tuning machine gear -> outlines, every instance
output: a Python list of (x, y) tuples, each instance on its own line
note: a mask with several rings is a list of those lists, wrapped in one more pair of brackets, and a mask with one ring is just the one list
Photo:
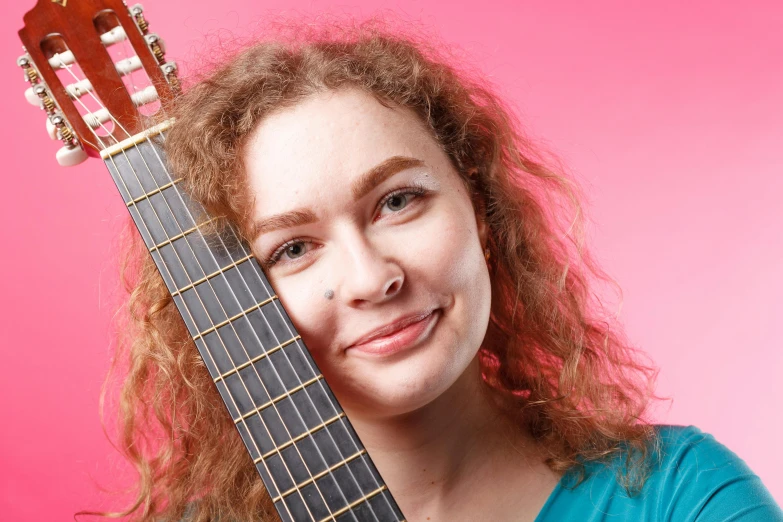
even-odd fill
[(17, 64), (24, 70), (25, 78), (31, 85), (25, 92), (25, 97), (27, 101), (47, 112), (47, 119), (46, 126), (47, 132), (52, 139), (60, 139), (63, 143), (63, 147), (56, 152), (56, 161), (62, 166), (73, 166), (86, 160), (88, 156), (80, 144), (64, 117), (60, 114), (54, 101), (49, 94), (38, 73), (28, 55), (23, 55), (17, 60)]
[(149, 24), (145, 18), (143, 12), (143, 8), (141, 4), (136, 4), (129, 9), (129, 11), (141, 33), (145, 36), (148, 32)]

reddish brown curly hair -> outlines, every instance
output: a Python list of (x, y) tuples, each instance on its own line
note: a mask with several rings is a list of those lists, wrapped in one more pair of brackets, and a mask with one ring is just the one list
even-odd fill
[[(622, 331), (594, 293), (595, 284), (610, 281), (584, 249), (580, 190), (563, 174), (558, 162), (522, 134), (518, 121), (480, 76), (454, 65), (460, 61), (415, 37), (389, 31), (375, 23), (361, 26), (301, 25), (286, 32), (295, 36), (253, 43), (197, 82), (167, 110), (177, 119), (164, 144), (175, 175), (185, 177), (190, 191), (215, 216), (221, 216), (244, 232), (250, 209), (241, 152), (249, 135), (265, 116), (321, 91), (348, 87), (362, 89), (386, 105), (410, 108), (425, 122), (470, 189), (477, 207), (485, 212), (490, 234), (492, 297), (490, 325), (479, 355), (487, 389), (520, 428), (528, 430), (548, 452), (548, 465), (557, 472), (584, 471), (583, 463), (622, 456), (631, 470), (620, 478), (630, 493), (639, 490), (649, 472), (656, 436), (645, 418), (655, 372), (625, 340)], [(275, 520), (276, 515), (264, 487), (149, 255), (137, 235), (129, 256), (129, 327), (123, 360), (129, 364), (119, 402), (119, 446), (140, 473), (136, 500), (123, 514), (139, 520), (178, 520), (191, 505), (193, 520)]]

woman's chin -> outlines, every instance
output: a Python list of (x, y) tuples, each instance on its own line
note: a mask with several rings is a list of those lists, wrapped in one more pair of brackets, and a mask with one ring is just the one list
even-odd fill
[(424, 408), (441, 396), (456, 382), (464, 369), (435, 364), (430, 368), (419, 363), (403, 371), (389, 371), (373, 381), (351, 390), (342, 390), (338, 398), (349, 416), (353, 415), (367, 418), (380, 419), (385, 418), (390, 419), (411, 414)]

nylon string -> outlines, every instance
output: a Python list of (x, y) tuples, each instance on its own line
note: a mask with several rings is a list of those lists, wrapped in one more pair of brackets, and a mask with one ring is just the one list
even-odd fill
[[(273, 362), (271, 357), (267, 356), (269, 364), (278, 380), (285, 391), (284, 395), (290, 399), (294, 410), (305, 428), (307, 430), (307, 424), (293, 399), (291, 393), (285, 385), (279, 373), (277, 368)], [(345, 496), (339, 481), (334, 475), (334, 473), (330, 468), (318, 444), (313, 439), (313, 444), (316, 449), (319, 456), (327, 471), (327, 474), (331, 476), (334, 481), (336, 486), (347, 506), (350, 504)], [(325, 428), (325, 422), (314, 402), (307, 391), (306, 387), (302, 387), (302, 390), (316, 412), (326, 432), (332, 440), (339, 453), (339, 447), (328, 429)], [(155, 147), (151, 147), (155, 155), (163, 170), (168, 177), (169, 182), (173, 183), (173, 179), (166, 166)], [(241, 310), (242, 308), (238, 298), (232, 287), (228, 281), (225, 272), (222, 272), (218, 275), (223, 278), (234, 300)], [(186, 211), (193, 221), (196, 222), (191, 211), (186, 204), (182, 196), (181, 192), (172, 185), (172, 187), (176, 193)], [(265, 316), (263, 312), (259, 309), (260, 314), (266, 324), (278, 347), (281, 343)], [(233, 321), (229, 323), (234, 331), (245, 354), (248, 358), (248, 360), (252, 359), (243, 342), (234, 327)], [(288, 435), (289, 439), (293, 440), (294, 438), (285, 422), (283, 420), (283, 416), (279, 414), (275, 402), (272, 402), (272, 406), (278, 414)], [(295, 442), (292, 445), (302, 460), (310, 475), (311, 479), (314, 478), (310, 469)], [(266, 385), (261, 377), (255, 364), (250, 364), (252, 368), (268, 395), (272, 398), (268, 391)], [(311, 480), (314, 486), (321, 496), (327, 509), (331, 511), (318, 485), (315, 480)], [(346, 468), (351, 476), (360, 492), (362, 489), (352, 471), (346, 462)], [(237, 273), (242, 280), (245, 287), (252, 296), (252, 293), (241, 271), (237, 267)], [(226, 246), (220, 234), (217, 234), (222, 247), (228, 256), (232, 257), (230, 252)], [(263, 347), (263, 345), (256, 331), (251, 324), (251, 330), (257, 342)], [(290, 360), (284, 349), (279, 350), (293, 370), (293, 365)], [(207, 244), (207, 249), (214, 262), (219, 267), (213, 251), (212, 251)], [(262, 286), (267, 292), (267, 297), (271, 298), (272, 296), (266, 285), (263, 284), (263, 280), (261, 280)], [(294, 370), (294, 374), (300, 385), (304, 385), (304, 383)], [(308, 360), (308, 365), (313, 372), (314, 375), (321, 375), (320, 373), (313, 370), (312, 365), (310, 365)], [(227, 318), (228, 316), (219, 299), (218, 302)], [(147, 169), (151, 173), (149, 166), (146, 162), (142, 155), (142, 160), (143, 160)], [(274, 303), (275, 307), (275, 310), (279, 312), (274, 298), (270, 304)], [(205, 282), (209, 284), (211, 289), (211, 278), (207, 278)], [(240, 312), (250, 323), (246, 312)], [(293, 332), (292, 333), (289, 326), (288, 328), (290, 333), (292, 334), (291, 338), (297, 337)], [(171, 209), (167, 199), (164, 197), (167, 206), (171, 212)], [(192, 252), (193, 250), (185, 236), (185, 241), (189, 246)], [(351, 509), (351, 514), (354, 519), (358, 521), (355, 515)], [(157, 188), (159, 188), (158, 182), (152, 178)], [(280, 491), (281, 497), (284, 503), (284, 498), (282, 496), (283, 491)], [(205, 277), (206, 279), (207, 273), (202, 268)], [(241, 376), (238, 371), (236, 372), (241, 381)], [(330, 514), (330, 518), (334, 520), (335, 516)], [(178, 223), (179, 231), (183, 232), (181, 228)], [(359, 449), (354, 442), (354, 446), (358, 451)], [(373, 511), (373, 515), (376, 520), (378, 519)], [(241, 243), (237, 236), (237, 241), (240, 245)], [(227, 354), (231, 359), (231, 354), (227, 352)], [(236, 366), (234, 362), (232, 357), (232, 363)], [(194, 290), (197, 295), (199, 293)], [(217, 292), (214, 293), (217, 297)], [(283, 319), (282, 315), (279, 316)], [(219, 334), (216, 329), (216, 333)], [(302, 496), (304, 502), (304, 496)]]
[[(118, 175), (118, 179), (122, 183), (123, 187), (130, 197), (132, 198), (132, 196), (114, 161), (113, 156), (109, 156), (109, 159)], [(260, 449), (257, 445), (243, 417), (240, 415), (241, 422), (249, 435), (257, 453), (263, 455)], [(121, 151), (142, 190), (145, 190), (140, 182), (132, 165), (126, 154), (124, 149)], [(109, 111), (109, 115), (114, 124), (120, 128), (124, 132), (127, 137), (132, 137), (114, 116)], [(60, 58), (60, 62), (61, 67), (67, 70), (76, 81), (79, 81), (79, 79), (72, 70), (70, 66), (64, 63), (65, 62)], [(263, 463), (275, 487), (281, 492), (281, 489), (276, 482), (275, 479), (265, 461)], [(144, 197), (148, 202), (153, 213), (157, 219), (165, 233), (165, 229), (162, 224), (160, 218), (149, 200), (149, 197)], [(194, 326), (196, 322), (187, 304), (183, 299), (183, 305)], [(296, 484), (296, 482), (287, 465), (280, 454), (280, 458), (285, 468), (288, 473), (292, 483)], [(104, 124), (99, 122), (100, 127), (107, 133), (107, 135), (117, 143), (120, 142), (115, 138), (114, 138), (109, 130)], [(188, 273), (184, 268), (184, 265), (179, 257), (179, 255), (172, 245), (172, 249), (183, 267), (183, 271), (188, 279), (192, 282)], [(150, 239), (154, 241), (153, 237), (145, 221), (142, 218), (141, 221)], [(105, 108), (101, 101), (90, 91), (88, 93), (101, 108)], [(85, 111), (91, 112), (87, 106), (83, 103), (79, 97), (73, 98), (80, 104)], [(102, 143), (100, 136), (88, 125), (96, 139), (98, 144)], [(240, 408), (236, 403), (233, 396), (229, 393), (233, 405), (236, 411), (240, 412)], [(163, 263), (170, 278), (173, 283), (174, 279), (168, 267), (164, 261)], [(210, 316), (200, 297), (196, 291), (196, 294), (199, 299), (200, 303), (204, 309), (206, 315)], [(207, 350), (210, 356), (210, 359), (215, 368), (218, 368), (211, 353)], [(141, 218), (141, 214), (136, 203), (131, 200), (131, 203), (139, 213), (139, 217)], [(218, 335), (222, 345), (227, 354), (229, 353), (221, 337)], [(271, 440), (273, 440), (268, 428), (264, 422), (262, 422)], [(287, 505), (284, 503), (286, 510), (291, 518), (294, 519)], [(141, 157), (141, 152), (134, 143), (134, 146)], [(240, 380), (244, 388), (244, 383), (240, 376)], [(239, 373), (235, 365), (233, 369)], [(313, 519), (312, 513), (310, 513), (308, 507), (308, 512)], [(200, 265), (196, 257), (196, 263)], [(245, 387), (246, 393), (248, 389)], [(163, 261), (162, 255), (161, 260)], [(248, 396), (250, 395), (248, 391)]]
[[(292, 330), (288, 323), (285, 319), (276, 299), (271, 305), (273, 306), (281, 319), (288, 329), (292, 337), (297, 336)], [(245, 247), (245, 243), (241, 241), (233, 227), (229, 227), (234, 238), (241, 248), (244, 255), (253, 255)], [(267, 292), (268, 298), (272, 295), (269, 290), (263, 279), (257, 271), (257, 263), (253, 267), (253, 271), (261, 285)], [(377, 490), (381, 486), (368, 464), (362, 460), (363, 463), (373, 480)], [(329, 419), (324, 419), (320, 411), (315, 405), (307, 393), (308, 398), (316, 411), (321, 421), (321, 425), (325, 427), (325, 422)], [(266, 316), (262, 313), (264, 320), (278, 345), (280, 344), (276, 334), (269, 324)], [(156, 151), (155, 153), (159, 162), (160, 162), (168, 176), (169, 181), (172, 181), (172, 177), (164, 163)], [(250, 292), (250, 288), (242, 273), (237, 270), (241, 278), (246, 289)], [(309, 359), (305, 358), (310, 369), (316, 374), (320, 374), (317, 368), (314, 368)], [(361, 488), (351, 469), (346, 464), (346, 467), (359, 488), (361, 493)], [(358, 452), (360, 449), (354, 438), (348, 433), (355, 450)], [(388, 498), (384, 495), (384, 499), (391, 512), (394, 513), (394, 510)], [(334, 406), (331, 400), (329, 402), (335, 415), (341, 414)], [(336, 441), (328, 429), (325, 429), (330, 438), (337, 448)], [(372, 505), (368, 502), (372, 514), (376, 521), (378, 520)], [(218, 234), (222, 247), (228, 252), (222, 237)], [(300, 340), (295, 341), (300, 350), (307, 350), (307, 348), (300, 345)], [(326, 393), (323, 383), (320, 379), (318, 383), (325, 395)], [(290, 362), (286, 353), (285, 358)], [(165, 136), (161, 135), (165, 142)], [(301, 378), (298, 382), (302, 383)], [(178, 196), (181, 198), (181, 194)], [(232, 292), (234, 290), (230, 288)]]
[[(217, 298), (217, 293), (212, 286), (211, 279), (206, 278), (207, 274), (200, 262), (192, 246), (185, 235), (180, 223), (177, 220), (169, 203), (165, 196), (164, 197), (161, 191), (161, 196), (165, 203), (184, 240), (192, 254), (196, 263), (201, 270), (205, 278), (208, 285)], [(281, 461), (290, 477), (295, 490), (299, 492), (306, 509), (312, 518), (314, 518), (307, 504), (299, 486), (293, 477), (284, 459), (280, 450), (278, 449), (269, 429), (264, 422), (260, 414), (260, 410), (258, 410), (259, 419), (264, 426), (279, 456)], [(173, 185), (173, 180), (171, 177), (169, 172), (154, 146), (151, 147), (163, 169), (163, 170), (167, 175), (184, 208), (196, 227), (199, 225), (196, 221), (190, 210), (184, 201), (180, 192)], [(254, 364), (252, 364), (253, 370), (268, 396), (273, 400), (271, 405), (273, 409), (281, 419), (281, 422), (290, 440), (294, 440), (288, 427), (284, 421), (283, 423), (283, 417), (280, 413), (273, 399), (278, 399), (272, 397), (267, 388), (267, 387)], [(237, 369), (236, 364), (231, 354), (228, 350), (220, 334), (216, 328), (215, 332), (222, 344), (225, 352), (228, 357), (239, 380), (248, 396), (252, 401), (252, 397), (242, 377), (241, 373)], [(307, 428), (307, 424), (304, 420), (299, 410), (293, 400), (290, 392), (283, 382), (275, 366), (269, 357), (269, 363), (280, 383), (285, 391), (285, 396), (289, 398), (293, 407), (304, 427)], [(313, 441), (320, 458), (327, 470), (327, 474), (331, 475), (343, 499), (346, 503), (347, 506), (349, 503), (341, 487), (339, 482), (334, 475), (324, 457), (319, 446)], [(178, 260), (182, 266), (190, 284), (194, 289), (194, 291), (208, 318), (210, 315), (196, 289), (190, 276), (185, 269), (184, 266), (172, 242), (172, 249), (177, 257)], [(160, 186), (155, 178), (152, 174), (152, 172), (148, 165), (137, 144), (133, 144), (142, 160), (156, 188), (160, 190)], [(309, 467), (305, 464), (309, 476), (312, 481), (313, 485), (321, 497), (327, 510), (331, 511), (321, 490), (318, 486)], [(229, 323), (241, 346), (249, 361), (251, 358), (249, 353), (247, 350), (232, 321)], [(231, 292), (240, 310), (242, 310), (242, 306), (227, 279), (225, 272), (221, 272), (221, 276)], [(151, 203), (150, 198), (145, 195), (145, 199), (150, 203), (150, 208), (158, 221), (165, 234), (165, 229), (160, 218)], [(146, 191), (141, 183), (135, 170), (128, 160), (129, 165), (141, 188)], [(211, 249), (206, 245), (210, 255), (218, 268), (221, 268)], [(117, 120), (112, 117), (114, 121), (128, 137), (130, 137), (129, 133)], [(241, 418), (244, 424), (244, 419), (243, 414), (232, 397), (232, 403), (234, 403), (235, 407)], [(361, 488), (349, 467), (346, 464), (346, 467), (350, 473), (360, 492), (361, 492)], [(229, 317), (228, 313), (225, 310), (221, 301), (217, 299), (219, 306), (228, 320)], [(296, 444), (293, 444), (294, 448), (299, 456), (304, 464), (305, 460)], [(312, 399), (303, 387), (305, 394), (315, 410), (318, 411)], [(254, 329), (250, 327), (260, 346), (264, 348)], [(220, 238), (221, 243), (227, 254), (231, 257), (230, 253), (223, 242), (222, 238)], [(284, 497), (282, 495), (283, 491), (278, 487), (277, 489), (283, 503), (285, 503)], [(293, 370), (293, 366), (290, 362), (290, 360), (285, 352), (285, 350), (281, 349), (281, 353), (282, 351)], [(280, 345), (279, 340), (270, 327), (270, 330), (278, 345)], [(258, 451), (259, 456), (263, 456), (260, 450), (254, 440), (254, 445)], [(236, 269), (245, 284), (246, 287), (248, 287), (240, 271)], [(249, 325), (249, 319), (243, 310), (242, 315), (247, 319)], [(189, 312), (189, 315), (195, 326), (196, 323), (191, 314)], [(228, 383), (224, 381), (227, 390), (230, 395), (230, 391), (228, 387)], [(261, 314), (268, 326), (269, 325), (262, 311)], [(100, 101), (96, 99), (93, 94), (93, 99), (100, 104)], [(184, 300), (184, 295), (182, 295), (183, 304), (187, 306)], [(174, 280), (169, 271), (169, 275), (173, 282)], [(252, 436), (252, 435), (248, 428), (248, 435)], [(330, 518), (334, 520), (334, 516), (330, 514)], [(299, 385), (304, 383), (299, 379)], [(272, 297), (271, 296), (267, 290), (268, 297)], [(148, 229), (148, 233), (152, 238), (152, 236)], [(210, 359), (214, 361), (210, 353)], [(353, 518), (356, 519), (356, 518), (352, 511)], [(321, 418), (323, 425), (323, 421), (319, 413), (319, 418)], [(218, 367), (215, 363), (215, 368), (219, 368)], [(206, 341), (204, 338), (205, 345), (206, 347)], [(162, 253), (160, 253), (162, 261)], [(326, 430), (329, 434), (331, 438), (331, 434)], [(124, 150), (122, 155), (125, 155)], [(317, 371), (312, 373), (317, 374)], [(270, 477), (272, 476), (270, 471)], [(263, 285), (266, 290), (265, 285)], [(71, 73), (73, 75), (72, 70)]]
[[(326, 427), (326, 419), (321, 415), (321, 411), (315, 404), (309, 393), (305, 393), (305, 395), (313, 407), (320, 420), (320, 427), (321, 425), (337, 449), (338, 453), (342, 454), (332, 434)], [(278, 306), (277, 300), (273, 300), (270, 304), (274, 307), (280, 318), (286, 326), (293, 339), (298, 335), (294, 332), (293, 332), (285, 319)], [(241, 241), (233, 227), (229, 227), (233, 236), (237, 243), (242, 248), (243, 258), (253, 254), (246, 250), (243, 242)], [(281, 345), (280, 340), (274, 330), (269, 323), (267, 318), (263, 312), (259, 315), (261, 315), (268, 328), (268, 329), (274, 338), (277, 345)], [(174, 181), (164, 162), (154, 147), (152, 147), (158, 160), (168, 177), (169, 182)], [(255, 266), (253, 266), (253, 270), (262, 286), (267, 293), (268, 298), (272, 296), (272, 294), (267, 286), (257, 272)], [(352, 470), (346, 463), (346, 468), (361, 494), (362, 489)], [(237, 272), (248, 293), (252, 293), (243, 273), (237, 269)], [(320, 371), (312, 366), (309, 359), (306, 356), (305, 359), (310, 370), (316, 375), (322, 375)], [(338, 487), (345, 501), (347, 506), (349, 503), (345, 497), (339, 482), (330, 470), (329, 471)], [(227, 254), (231, 256), (230, 252), (226, 246), (222, 236), (218, 233), (217, 235), (222, 247)], [(325, 465), (328, 469), (329, 467), (317, 443), (313, 439), (314, 446), (315, 446)], [(349, 437), (357, 453), (360, 449), (353, 438), (348, 432)], [(277, 369), (271, 359), (269, 361), (270, 365), (282, 383), (282, 379), (280, 379)], [(292, 403), (303, 424), (306, 428), (306, 424), (299, 411), (296, 407), (292, 399)], [(380, 485), (365, 462), (365, 465), (373, 478), (376, 486), (380, 488)], [(237, 303), (239, 302), (232, 287), (227, 282), (227, 285)], [(282, 354), (293, 369), (293, 365), (284, 350), (281, 350)], [(322, 383), (322, 379), (319, 379), (317, 384), (321, 387), (322, 392), (328, 397)], [(373, 509), (371, 504), (367, 503), (376, 521), (379, 520)], [(329, 403), (332, 404), (332, 408), (336, 416), (340, 414), (330, 400)], [(185, 208), (187, 208), (180, 192), (176, 191)], [(303, 382), (299, 376), (294, 372), (299, 383), (301, 386)], [(296, 342), (297, 347), (301, 350), (303, 349), (298, 339)], [(260, 343), (257, 334), (253, 328), (253, 334)], [(351, 509), (352, 518), (356, 519), (356, 516)], [(200, 206), (203, 211), (203, 207), (199, 203), (194, 201), (194, 202)], [(165, 136), (161, 134), (162, 139), (165, 141)], [(306, 392), (305, 388), (301, 389)], [(225, 279), (225, 275), (222, 274)], [(290, 394), (286, 394), (290, 397)], [(190, 213), (189, 208), (188, 211)], [(389, 505), (390, 509), (391, 505)]]

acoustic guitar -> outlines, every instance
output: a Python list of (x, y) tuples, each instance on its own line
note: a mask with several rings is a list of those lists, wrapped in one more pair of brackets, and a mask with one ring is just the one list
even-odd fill
[(26, 52), (17, 61), (30, 85), (25, 94), (29, 102), (45, 110), (50, 137), (63, 143), (56, 156), (61, 166), (73, 166), (91, 157), (103, 160), (152, 257), (250, 455), (283, 521), (353, 521), (400, 522), (404, 517), (248, 247), (231, 228), (218, 234), (208, 226), (213, 221), (200, 204), (187, 196), (180, 179), (169, 172), (162, 145), (171, 120), (165, 120), (164, 105), (181, 91), (175, 63), (166, 60), (164, 41), (151, 31), (140, 4), (128, 8), (122, 0), (40, 0), (24, 17), (24, 27), (18, 32)]

